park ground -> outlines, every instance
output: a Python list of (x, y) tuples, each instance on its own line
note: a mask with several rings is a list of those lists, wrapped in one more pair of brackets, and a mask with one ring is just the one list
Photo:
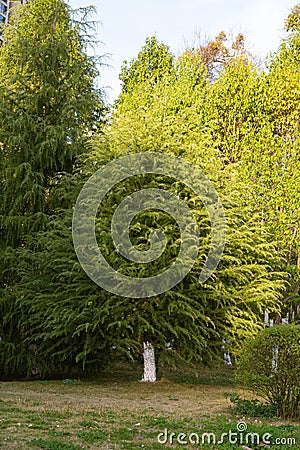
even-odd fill
[[(234, 381), (234, 369), (225, 366), (180, 370), (170, 369), (162, 371), (159, 381), (154, 384), (140, 383), (140, 368), (132, 366), (117, 366), (106, 371), (96, 379), (81, 380), (69, 379), (50, 381), (0, 382), (0, 448), (4, 450), (15, 449), (78, 450), (107, 449), (161, 449), (165, 448), (182, 449), (200, 448), (207, 449), (257, 449), (261, 448), (284, 449), (300, 449), (300, 423), (255, 417), (238, 414), (232, 410), (230, 400), (225, 397), (225, 393), (235, 393), (249, 399), (253, 398), (250, 393), (239, 388)], [(230, 443), (226, 437), (222, 444), (210, 442), (202, 444), (202, 434), (207, 433), (214, 433), (218, 442), (222, 433), (237, 432), (237, 426), (242, 423), (247, 426), (247, 432), (257, 433), (261, 436), (267, 433), (280, 440), (280, 444), (275, 444), (268, 447), (260, 441), (260, 445), (247, 445)], [(179, 444), (192, 436), (192, 444)], [(184, 433), (186, 437), (182, 437), (177, 440), (179, 433)], [(199, 445), (195, 440), (199, 435)], [(166, 435), (169, 441), (164, 443)], [(159, 443), (157, 437), (161, 433)]]

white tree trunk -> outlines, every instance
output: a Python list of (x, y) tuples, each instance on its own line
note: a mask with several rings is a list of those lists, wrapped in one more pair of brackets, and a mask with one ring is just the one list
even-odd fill
[(155, 382), (156, 380), (156, 371), (155, 354), (154, 347), (151, 342), (146, 341), (148, 342), (143, 342), (143, 346), (144, 350), (143, 352), (144, 364), (144, 372), (143, 377), (141, 381), (144, 382)]
[(224, 364), (227, 365), (232, 365), (231, 356), (230, 357), (229, 346), (230, 342), (227, 338), (223, 338), (222, 340), (223, 344), (222, 346), (224, 359)]
[(264, 312), (264, 324), (267, 326), (269, 326), (270, 322), (269, 315), (269, 313), (266, 309)]

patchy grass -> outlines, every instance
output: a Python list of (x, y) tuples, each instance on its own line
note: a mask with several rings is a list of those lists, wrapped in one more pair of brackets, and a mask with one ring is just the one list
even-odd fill
[[(300, 424), (280, 422), (233, 415), (229, 408), (230, 401), (223, 395), (229, 389), (239, 395), (248, 394), (235, 386), (232, 369), (226, 367), (196, 370), (169, 371), (168, 376), (162, 371), (160, 381), (154, 384), (141, 383), (137, 381), (140, 374), (135, 368), (117, 367), (102, 375), (100, 380), (73, 380), (22, 382), (0, 382), (0, 446), (3, 450), (16, 449), (76, 450), (81, 449), (161, 449), (165, 448), (182, 449), (199, 447), (205, 449), (225, 449), (242, 448), (242, 444), (228, 443), (228, 435), (223, 444), (213, 443), (213, 437), (207, 444), (208, 434), (204, 437), (205, 445), (201, 445), (203, 433), (214, 433), (217, 441), (221, 438), (222, 433), (237, 432), (237, 424), (242, 422), (249, 428), (242, 434), (245, 440), (247, 432), (258, 433), (262, 440), (263, 434), (270, 433), (274, 443), (276, 438), (286, 440), (277, 445), (272, 445), (272, 449), (300, 448)], [(200, 445), (183, 444), (179, 441), (195, 440), (198, 435)], [(258, 445), (250, 444), (248, 448), (259, 449)], [(295, 439), (297, 445), (291, 445), (290, 438)], [(161, 433), (159, 443), (157, 437)], [(187, 437), (180, 436), (183, 432)]]

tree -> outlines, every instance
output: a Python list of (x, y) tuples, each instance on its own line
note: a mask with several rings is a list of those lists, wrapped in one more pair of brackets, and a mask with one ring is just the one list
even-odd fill
[(299, 204), (299, 160), (298, 156), (299, 116), (299, 75), (298, 71), (299, 51), (299, 31), (297, 27), (299, 8), (295, 7), (286, 21), (286, 28), (290, 33), (273, 56), (268, 59), (268, 72), (259, 71), (244, 58), (236, 58), (221, 72), (211, 88), (211, 113), (212, 135), (222, 153), (229, 163), (234, 163), (241, 177), (245, 179), (249, 187), (248, 200), (261, 215), (262, 219), (277, 241), (278, 248), (285, 253), (285, 268), (290, 274), (290, 286), (285, 295), (285, 314), (289, 310), (291, 318), (299, 312)]
[(119, 78), (122, 82), (122, 92), (129, 93), (136, 84), (145, 82), (150, 83), (155, 83), (159, 81), (164, 74), (170, 74), (174, 71), (173, 62), (174, 58), (169, 49), (164, 43), (159, 43), (155, 35), (146, 39), (145, 45), (143, 46), (136, 59), (134, 59), (130, 62), (124, 61)]
[[(240, 193), (248, 188), (238, 181), (232, 167), (225, 169), (221, 153), (214, 147), (209, 131), (209, 109), (206, 105), (209, 88), (207, 80), (207, 68), (191, 55), (186, 54), (175, 63), (173, 74), (163, 69), (155, 84), (147, 81), (135, 83), (137, 76), (135, 72), (132, 81), (130, 94), (122, 91), (110, 128), (110, 133), (113, 149), (129, 153), (154, 150), (183, 156), (197, 164), (218, 186), (220, 195), (226, 206), (227, 226), (227, 245), (214, 279), (209, 281), (204, 289), (198, 286), (196, 273), (201, 265), (200, 261), (195, 265), (194, 270), (177, 288), (152, 300), (142, 300), (125, 302), (126, 308), (130, 308), (132, 322), (141, 316), (141, 322), (131, 327), (134, 331), (132, 335), (145, 328), (144, 322), (147, 316), (147, 325), (151, 331), (139, 337), (144, 343), (144, 348), (149, 349), (149, 342), (163, 353), (166, 342), (174, 342), (172, 348), (185, 357), (211, 357), (215, 354), (223, 336), (229, 336), (234, 343), (255, 331), (259, 325), (259, 317), (267, 303), (274, 309), (279, 306), (280, 291), (282, 287), (281, 274), (276, 275), (266, 267), (277, 268), (279, 260), (275, 261), (269, 252), (273, 245), (265, 232), (263, 225), (246, 205)], [(199, 219), (201, 231), (209, 242), (209, 228), (206, 215), (202, 205), (190, 194), (184, 196), (191, 201), (191, 207)], [(174, 304), (176, 298), (176, 315), (181, 319), (174, 322), (169, 313)], [(174, 190), (174, 181), (165, 184), (165, 188)], [(180, 186), (177, 195), (184, 192), (184, 187)], [(129, 332), (122, 327), (123, 336)], [(192, 351), (190, 345), (192, 340), (195, 344)], [(139, 230), (144, 229), (139, 220)], [(232, 316), (229, 320), (226, 311)], [(190, 338), (184, 338), (186, 332)], [(186, 311), (192, 311), (191, 315)]]
[[(100, 288), (85, 275), (77, 260), (72, 244), (71, 227), (72, 211), (68, 210), (54, 218), (47, 231), (39, 233), (22, 255), (22, 264), (18, 266), (22, 276), (20, 282), (14, 286), (16, 312), (23, 335), (24, 352), (29, 346), (35, 353), (27, 352), (27, 368), (31, 369), (33, 361), (43, 375), (53, 374), (60, 370), (79, 367), (80, 363), (86, 367), (100, 365), (108, 358), (125, 355), (132, 360), (139, 359), (144, 347), (145, 353), (155, 350), (156, 360), (171, 362), (178, 358), (190, 361), (209, 361), (221, 354), (222, 337), (231, 339), (233, 349), (259, 329), (264, 308), (278, 311), (282, 282), (281, 275), (273, 272), (268, 265), (276, 266), (278, 258), (274, 254), (274, 246), (268, 242), (264, 229), (257, 225), (257, 219), (249, 208), (241, 207), (240, 201), (241, 191), (223, 190), (222, 196), (227, 218), (227, 243), (219, 266), (212, 279), (199, 285), (199, 275), (211, 241), (209, 219), (201, 201), (191, 190), (176, 180), (146, 175), (121, 182), (104, 198), (96, 220), (96, 230), (99, 244), (110, 265), (124, 274), (135, 278), (152, 276), (176, 263), (180, 244), (180, 232), (176, 223), (164, 211), (146, 210), (137, 215), (131, 225), (130, 238), (135, 249), (145, 251), (149, 247), (148, 238), (151, 232), (158, 229), (164, 231), (167, 237), (167, 247), (163, 255), (151, 264), (131, 263), (121, 257), (111, 238), (111, 221), (117, 205), (131, 193), (153, 187), (173, 192), (182, 198), (196, 216), (201, 235), (201, 246), (199, 255), (191, 272), (176, 287), (161, 294), (137, 299), (111, 294)], [(92, 163), (91, 154), (85, 158), (92, 164), (84, 170), (101, 167), (105, 160), (98, 149)], [(75, 197), (85, 176), (78, 174), (74, 189)], [(144, 381), (154, 381), (156, 374), (150, 372)]]
[(19, 244), (26, 233), (44, 228), (47, 221), (47, 216), (57, 205), (52, 205), (52, 192), (55, 188), (58, 173), (72, 172), (75, 159), (83, 150), (87, 132), (92, 129), (97, 119), (97, 114), (101, 108), (99, 93), (94, 86), (94, 80), (98, 73), (93, 59), (85, 54), (85, 44), (78, 27), (72, 23), (69, 7), (61, 0), (40, 0), (23, 6), (12, 16), (11, 23), (6, 27), (0, 55), (0, 80), (1, 85), (0, 102), (1, 182), (1, 225), (4, 241), (14, 246)]
[(207, 74), (211, 82), (214, 82), (217, 78), (220, 72), (238, 56), (242, 56), (249, 59), (250, 55), (245, 48), (244, 36), (239, 32), (236, 37), (230, 41), (224, 31), (221, 31), (214, 39), (191, 47), (186, 50), (183, 55), (187, 54), (194, 59), (197, 59), (199, 63), (205, 66), (207, 70)]
[(29, 348), (26, 340), (31, 334), (29, 324), (30, 307), (25, 308), (26, 296), (18, 296), (16, 287), (23, 279), (30, 252), (37, 245), (34, 240), (36, 233), (47, 230), (58, 210), (70, 206), (70, 185), (64, 190), (60, 189), (60, 181), (63, 176), (70, 176), (76, 167), (76, 158), (87, 150), (87, 136), (94, 130), (103, 109), (100, 92), (94, 84), (98, 71), (95, 60), (86, 54), (86, 41), (79, 23), (72, 20), (70, 9), (63, 0), (39, 0), (26, 4), (15, 11), (3, 35), (3, 44), (0, 49), (0, 175), (1, 285), (0, 307), (2, 320), (0, 329), (1, 343), (1, 358), (7, 374), (17, 373), (24, 366), (26, 357), (31, 358), (34, 353), (34, 347)]

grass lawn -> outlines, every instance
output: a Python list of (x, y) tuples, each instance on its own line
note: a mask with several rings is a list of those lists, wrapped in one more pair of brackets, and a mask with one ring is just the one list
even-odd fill
[[(232, 413), (229, 408), (230, 402), (223, 394), (230, 391), (251, 398), (249, 394), (236, 387), (233, 377), (233, 370), (227, 367), (204, 369), (197, 371), (169, 371), (161, 374), (162, 378), (155, 384), (142, 383), (138, 381), (142, 370), (131, 368), (119, 367), (104, 373), (99, 380), (67, 380), (0, 383), (0, 449), (27, 449), (68, 450), (91, 449), (161, 449), (165, 448), (182, 449), (200, 448), (207, 449), (257, 449), (261, 448), (284, 449), (300, 449), (300, 423), (295, 423), (239, 416)], [(224, 436), (223, 443), (219, 443), (222, 434), (230, 431), (238, 435)], [(270, 442), (280, 439), (280, 443), (269, 446), (264, 445), (266, 438)], [(258, 433), (260, 441), (260, 447), (257, 443), (259, 438), (246, 433)], [(203, 433), (214, 433), (210, 437)], [(264, 437), (268, 433), (273, 437)], [(295, 439), (296, 444), (288, 439)], [(239, 439), (238, 444), (233, 441)]]

